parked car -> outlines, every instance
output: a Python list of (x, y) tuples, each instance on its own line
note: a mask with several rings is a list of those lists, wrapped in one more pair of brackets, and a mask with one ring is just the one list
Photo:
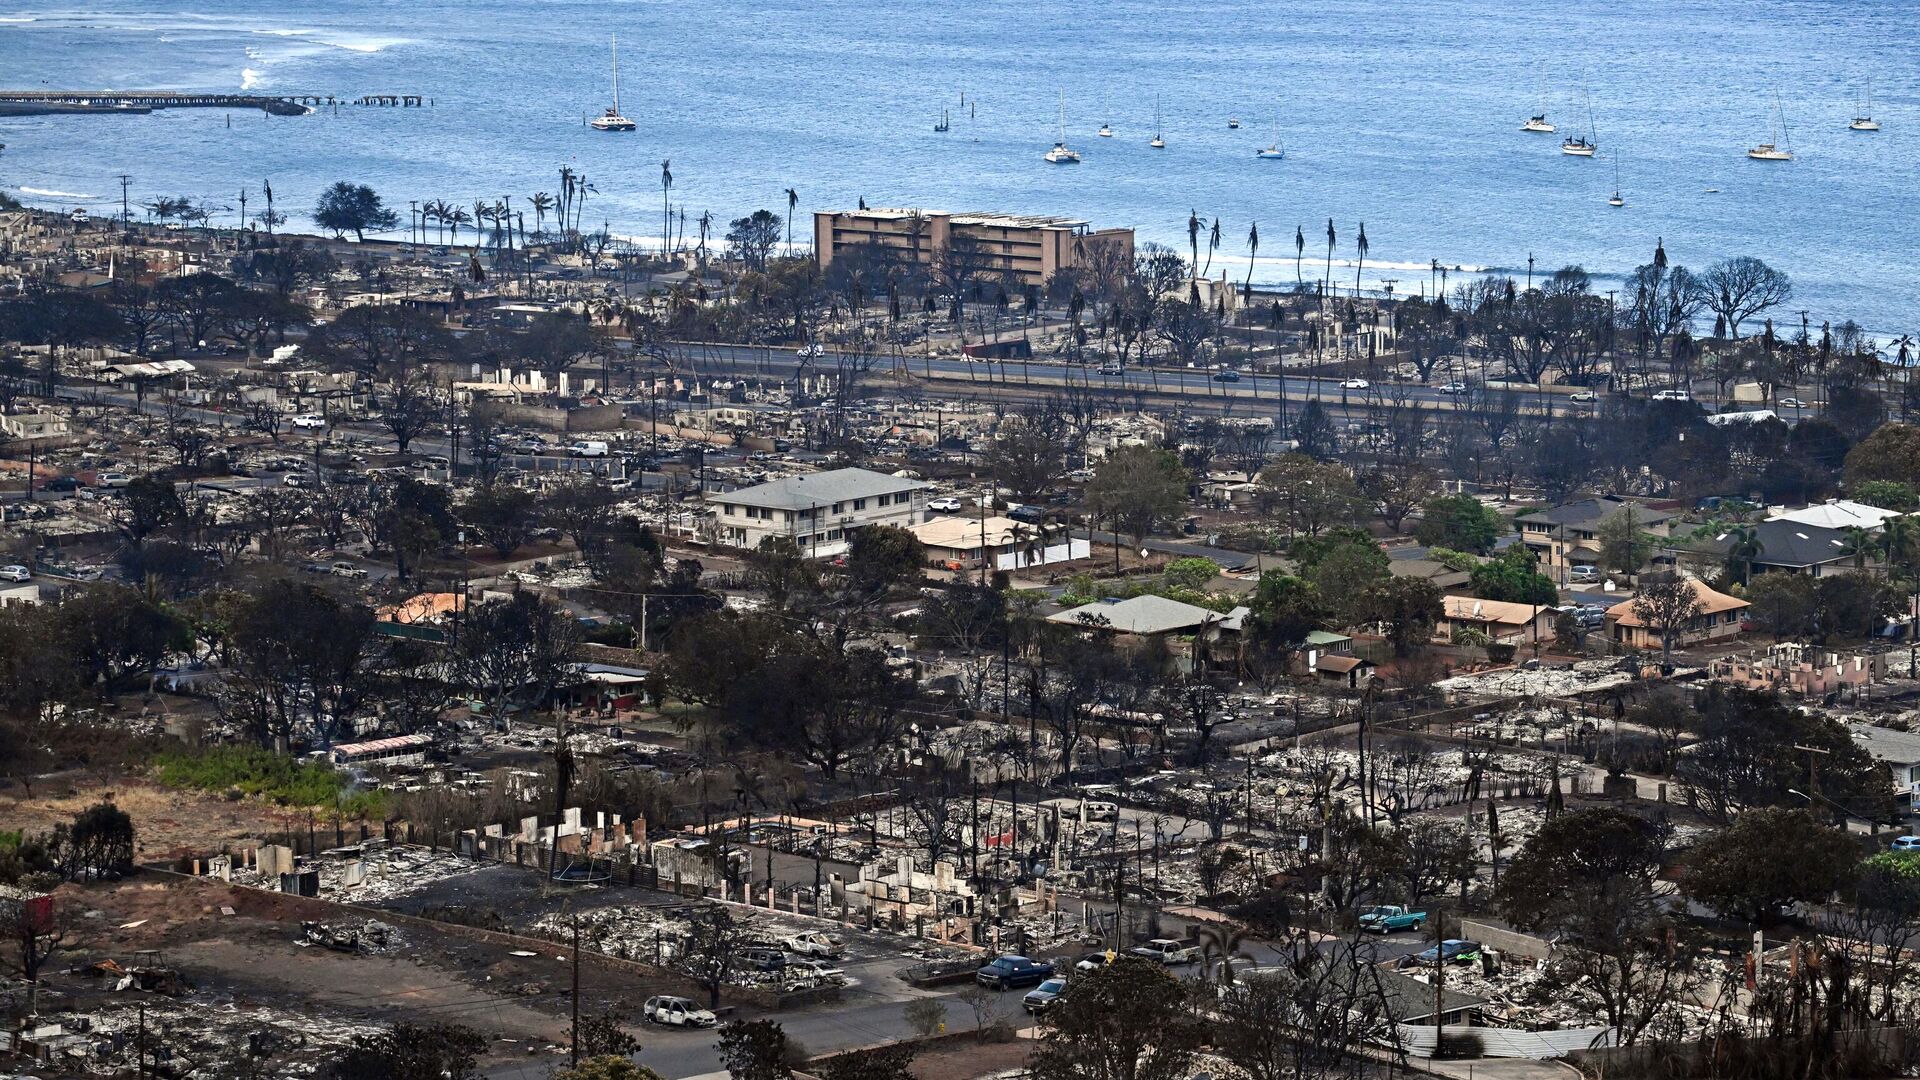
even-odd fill
[(569, 457), (582, 458), (590, 457), (599, 458), (607, 457), (610, 452), (609, 444), (604, 441), (578, 441), (568, 446), (566, 452)]
[(1054, 977), (1044, 981), (1025, 995), (1022, 1002), (1023, 1006), (1029, 1013), (1037, 1015), (1050, 1009), (1067, 989), (1067, 982), (1064, 978)]
[(1796, 397), (1789, 396), (1780, 398), (1776, 401), (1780, 407), (1800, 409), (1808, 407), (1808, 403), (1805, 401)]
[(1576, 582), (1594, 582), (1599, 580), (1599, 568), (1593, 564), (1573, 564), (1569, 570), (1569, 580)]
[(1074, 966), (1075, 970), (1081, 972), (1093, 972), (1110, 965), (1115, 961), (1117, 954), (1112, 949), (1082, 956)]
[(1104, 376), (1120, 376), (1124, 374), (1123, 366), (1119, 362), (1113, 361), (1109, 361), (1100, 365), (1098, 373)]
[(329, 570), (333, 575), (347, 578), (362, 579), (369, 577), (368, 571), (350, 562), (342, 561), (336, 561), (330, 565)]
[(787, 959), (784, 973), (790, 976), (804, 976), (820, 980), (845, 979), (845, 970), (832, 964), (826, 960), (815, 958), (800, 957)]
[(825, 354), (825, 350), (823, 345), (819, 343), (810, 343), (799, 347), (796, 351), (796, 357), (804, 359), (822, 358)]
[(320, 562), (308, 562), (301, 567), (303, 572), (326, 575), (333, 573), (333, 569), (329, 564)]
[(742, 962), (760, 972), (777, 971), (786, 967), (787, 961), (784, 951), (778, 948), (761, 947), (742, 949), (739, 955)]
[(100, 473), (97, 479), (97, 486), (110, 489), (124, 488), (130, 485), (132, 477), (125, 473), (115, 472)]
[(24, 582), (30, 580), (33, 576), (29, 568), (23, 565), (13, 564), (0, 567), (0, 580), (16, 582)]
[(1370, 388), (1370, 384), (1368, 380), (1356, 377), (1342, 381), (1339, 385), (1342, 390), (1365, 390)]
[(712, 1012), (683, 997), (661, 995), (648, 998), (643, 1006), (643, 1017), (648, 1021), (668, 1026), (707, 1028), (715, 1026), (717, 1018)]
[[(1893, 851), (1920, 851), (1920, 836), (1904, 835), (1893, 840), (1891, 847)], [(4, 576), (5, 571), (0, 569), (0, 576)]]
[(806, 931), (783, 938), (782, 944), (787, 951), (802, 956), (833, 958), (841, 953), (841, 943), (823, 932), (815, 931)]
[(1038, 985), (1053, 975), (1053, 965), (1037, 961), (1018, 955), (1005, 955), (976, 970), (976, 981), (981, 985), (994, 989), (1001, 990)]
[(1421, 928), (1427, 916), (1425, 912), (1411, 911), (1399, 905), (1375, 905), (1359, 916), (1360, 930), (1384, 934), (1396, 931)]
[(61, 476), (48, 481), (39, 486), (39, 490), (46, 492), (67, 493), (77, 492), (82, 486), (77, 478), (69, 476)]
[(936, 512), (949, 513), (959, 511), (963, 505), (960, 499), (949, 497), (942, 497), (930, 501), (927, 505), (928, 509)]
[(301, 414), (293, 417), (290, 422), (295, 429), (314, 430), (327, 428), (327, 422), (324, 417), (316, 414)]
[(1216, 371), (1212, 377), (1214, 381), (1223, 382), (1239, 382), (1241, 377), (1239, 373), (1235, 370), (1229, 368)]
[(1448, 962), (1466, 962), (1478, 958), (1480, 946), (1477, 942), (1461, 939), (1446, 939), (1437, 948), (1429, 948), (1417, 955), (1416, 960), (1422, 964), (1433, 964), (1441, 958)]
[(1596, 393), (1591, 390), (1578, 390), (1569, 395), (1569, 401), (1577, 403), (1584, 403), (1596, 401)]
[(1152, 940), (1128, 950), (1129, 955), (1167, 965), (1194, 963), (1200, 959), (1200, 950), (1195, 940), (1163, 939)]
[(1651, 399), (1655, 401), (1691, 401), (1691, 395), (1686, 389), (1668, 389), (1656, 392)]
[(1469, 391), (1466, 383), (1455, 381), (1441, 384), (1437, 391), (1442, 394), (1455, 396), (1464, 395)]

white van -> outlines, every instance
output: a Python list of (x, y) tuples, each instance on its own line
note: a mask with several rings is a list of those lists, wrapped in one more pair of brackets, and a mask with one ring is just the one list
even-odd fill
[(569, 445), (566, 452), (569, 457), (608, 457), (610, 452), (609, 445), (606, 441), (580, 441)]

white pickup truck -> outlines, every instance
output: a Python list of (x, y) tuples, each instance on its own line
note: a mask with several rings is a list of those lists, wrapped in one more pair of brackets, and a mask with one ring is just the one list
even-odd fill
[(1129, 955), (1170, 965), (1193, 963), (1200, 959), (1200, 951), (1197, 943), (1189, 940), (1155, 939), (1129, 950)]

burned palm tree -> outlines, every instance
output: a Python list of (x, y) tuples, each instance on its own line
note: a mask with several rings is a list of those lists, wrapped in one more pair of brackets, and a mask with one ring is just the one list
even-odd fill
[(1250, 224), (1250, 229), (1247, 240), (1249, 249), (1249, 261), (1243, 293), (1247, 300), (1251, 301), (1251, 280), (1259, 246), (1259, 237), (1256, 222)]
[(1369, 242), (1362, 221), (1360, 225), (1356, 243), (1358, 259), (1357, 258), (1354, 292), (1355, 296), (1360, 296), (1361, 274), (1365, 259), (1369, 251)]
[(670, 168), (670, 160), (663, 159), (661, 167), (661, 180), (663, 192), (663, 254), (671, 254), (672, 214), (669, 198), (673, 177)]

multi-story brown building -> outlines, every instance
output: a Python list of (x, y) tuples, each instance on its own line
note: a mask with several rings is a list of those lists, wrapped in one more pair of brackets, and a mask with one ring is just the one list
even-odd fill
[(1043, 285), (1060, 269), (1076, 265), (1083, 243), (1117, 244), (1130, 260), (1134, 242), (1131, 228), (1093, 230), (1086, 221), (1059, 217), (1011, 215), (985, 212), (952, 213), (905, 209), (870, 209), (844, 212), (822, 211), (814, 213), (814, 246), (819, 267), (824, 271), (836, 258), (871, 244), (885, 248), (903, 260), (936, 269), (947, 259), (962, 257), (972, 264), (972, 271), (996, 274), (1011, 272), (1025, 284)]

